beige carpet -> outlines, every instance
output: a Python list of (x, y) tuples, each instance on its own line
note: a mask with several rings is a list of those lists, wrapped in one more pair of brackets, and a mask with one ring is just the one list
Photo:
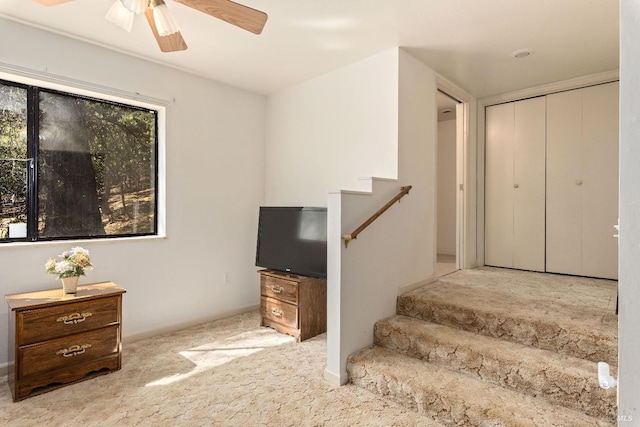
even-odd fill
[(333, 387), (323, 380), (326, 358), (326, 336), (322, 335), (301, 343), (267, 328), (260, 328), (257, 311), (173, 333), (124, 345), (122, 370), (14, 403), (4, 376), (0, 394), (0, 425), (5, 426), (237, 426), (439, 426), (435, 422), (399, 405), (354, 386)]
[(615, 389), (600, 389), (597, 378), (597, 361), (610, 363), (613, 375), (617, 377), (617, 317), (615, 313), (617, 285), (614, 281), (485, 267), (452, 273), (433, 283), (402, 295), (398, 299), (398, 315), (376, 322), (374, 336), (375, 345), (350, 356), (347, 368), (352, 383), (411, 408), (444, 424), (459, 426), (553, 426), (572, 427), (615, 425), (617, 409)]
[(461, 271), (441, 278), (436, 282), (402, 295), (398, 300), (398, 313), (416, 318), (491, 336), (541, 348), (562, 352), (594, 361), (605, 361), (610, 364), (617, 364), (617, 317), (615, 312), (617, 281), (522, 271), (499, 268), (484, 267), (476, 269)]

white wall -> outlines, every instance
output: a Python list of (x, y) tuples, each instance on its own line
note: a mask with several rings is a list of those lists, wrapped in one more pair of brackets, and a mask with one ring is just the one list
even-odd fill
[(433, 71), (408, 53), (400, 49), (399, 104), (399, 131), (398, 144), (399, 148), (398, 179), (402, 185), (409, 184), (413, 186), (411, 193), (415, 205), (411, 210), (404, 229), (402, 244), (397, 248), (402, 254), (396, 265), (398, 288), (430, 280), (434, 273), (435, 263), (434, 243), (436, 236), (435, 220), (436, 212), (436, 146), (437, 142), (436, 77)]
[[(166, 146), (167, 239), (81, 242), (82, 246), (90, 250), (95, 268), (81, 282), (113, 281), (127, 289), (123, 305), (123, 334), (125, 338), (218, 316), (259, 304), (258, 280), (254, 263), (258, 206), (264, 202), (264, 122), (266, 101), (264, 97), (94, 46), (0, 19), (0, 39), (5, 40), (0, 53), (0, 62), (171, 101), (167, 107)], [(0, 245), (0, 290), (3, 295), (60, 286), (53, 276), (44, 274), (44, 262), (78, 242), (68, 241), (60, 243)], [(3, 302), (0, 306), (0, 367), (7, 362), (7, 306)], [(225, 286), (223, 280), (225, 271), (230, 273), (231, 283)]]
[(457, 195), (456, 186), (456, 120), (446, 120), (438, 122), (437, 127), (438, 136), (437, 149), (437, 222), (437, 254), (456, 255), (456, 199)]
[[(266, 136), (266, 200), (267, 204), (324, 205), (329, 206), (328, 255), (328, 356), (327, 378), (337, 384), (346, 381), (345, 362), (349, 354), (371, 343), (374, 322), (394, 312), (399, 287), (430, 279), (433, 275), (435, 172), (435, 76), (429, 69), (402, 50), (394, 48), (268, 97)], [(351, 231), (390, 199), (407, 183), (414, 186), (409, 195), (378, 219), (345, 250), (340, 235)], [(339, 190), (369, 190), (368, 196)], [(378, 177), (382, 179), (359, 180), (364, 177)]]
[[(374, 56), (287, 89), (268, 98), (266, 134), (266, 204), (328, 206), (330, 215), (328, 234), (328, 359), (330, 380), (336, 383), (344, 382), (344, 362), (348, 354), (366, 345), (372, 335), (373, 322), (385, 316), (370, 307), (382, 305), (384, 314), (394, 310), (397, 291), (397, 279), (389, 276), (395, 270), (389, 269), (382, 275), (370, 265), (386, 266), (385, 251), (362, 262), (342, 261), (340, 234), (349, 232), (397, 193), (399, 186), (397, 182), (363, 180), (359, 178), (373, 176), (396, 179), (398, 175), (399, 63), (399, 49), (390, 49)], [(384, 186), (384, 191), (375, 191), (368, 199), (376, 206), (372, 209), (368, 204), (353, 207), (346, 202), (349, 219), (344, 219), (347, 231), (343, 227), (341, 190), (368, 189)], [(359, 287), (342, 292), (340, 284), (345, 277), (357, 276), (358, 268), (378, 275), (377, 280), (383, 283), (381, 296), (379, 282), (374, 283), (362, 294)], [(387, 229), (386, 223), (396, 214), (389, 212), (371, 227), (384, 234)], [(354, 245), (375, 250), (363, 234)], [(343, 316), (345, 310), (351, 312)]]
[(391, 49), (374, 56), (287, 89), (268, 97), (266, 127), (266, 192), (265, 196), (267, 204), (278, 205), (311, 205), (326, 206), (328, 192), (356, 188), (357, 178), (374, 176), (397, 178), (397, 49)]
[(637, 24), (640, 19), (640, 2), (633, 0), (621, 0), (621, 7), (620, 125), (620, 205), (619, 290), (620, 305), (619, 318), (619, 398), (618, 413), (619, 425), (640, 426), (640, 370), (637, 365), (640, 360), (640, 274), (640, 170), (638, 166), (640, 162), (640, 126), (639, 122), (640, 100), (637, 95), (640, 91), (640, 28)]
[[(435, 106), (436, 89), (434, 72), (402, 50), (397, 50), (397, 57), (388, 59), (397, 63), (398, 107), (398, 133), (396, 146), (398, 151), (398, 176), (396, 181), (375, 179), (371, 182), (369, 194), (356, 194), (347, 191), (331, 194), (329, 199), (328, 276), (328, 351), (325, 378), (337, 385), (347, 380), (346, 363), (348, 355), (372, 343), (374, 322), (394, 314), (399, 287), (432, 281), (434, 253), (436, 111)], [(381, 216), (345, 249), (339, 235), (350, 232), (398, 193), (400, 186), (412, 185), (410, 193)]]

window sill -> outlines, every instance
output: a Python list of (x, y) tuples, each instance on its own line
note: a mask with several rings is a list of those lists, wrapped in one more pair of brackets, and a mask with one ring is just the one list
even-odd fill
[(115, 238), (78, 239), (48, 241), (0, 243), (0, 251), (4, 249), (33, 247), (54, 246), (69, 246), (69, 245), (73, 246), (81, 244), (103, 244), (116, 243), (131, 242), (155, 240), (166, 240), (167, 236), (155, 235), (151, 236), (127, 237)]

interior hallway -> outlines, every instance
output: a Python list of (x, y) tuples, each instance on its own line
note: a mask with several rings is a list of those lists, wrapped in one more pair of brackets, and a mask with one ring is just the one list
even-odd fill
[(441, 277), (457, 271), (456, 263), (456, 259), (455, 255), (437, 254), (436, 277)]

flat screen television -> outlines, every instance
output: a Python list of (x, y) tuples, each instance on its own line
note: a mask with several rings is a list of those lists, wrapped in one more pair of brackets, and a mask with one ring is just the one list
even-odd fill
[(306, 276), (320, 278), (326, 278), (327, 271), (327, 209), (322, 207), (260, 207), (259, 214), (256, 257), (256, 266)]

